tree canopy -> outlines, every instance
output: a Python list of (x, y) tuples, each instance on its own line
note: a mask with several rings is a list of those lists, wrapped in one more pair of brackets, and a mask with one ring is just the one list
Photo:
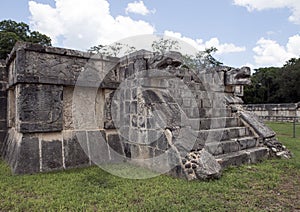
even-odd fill
[(19, 23), (12, 20), (4, 20), (0, 22), (0, 59), (6, 59), (6, 58), (11, 51), (13, 47), (17, 41), (24, 41), (29, 42), (36, 43), (48, 46), (51, 46), (51, 38), (37, 31), (31, 31), (26, 23), (22, 22)]
[[(211, 55), (216, 52), (218, 48), (212, 47), (206, 49), (203, 51), (199, 51), (194, 55), (183, 55), (183, 59), (184, 59), (183, 63), (187, 66), (192, 68), (196, 70), (199, 69), (213, 67), (222, 65), (223, 64)], [(109, 45), (99, 45), (91, 47), (88, 51), (94, 53), (99, 53), (108, 56), (123, 56), (124, 54), (128, 54), (133, 52), (137, 50), (135, 47), (120, 43), (116, 43)], [(180, 49), (179, 42), (176, 40), (162, 38), (155, 40), (151, 45), (153, 53), (154, 52), (162, 55), (170, 51), (179, 51)]]
[(257, 103), (295, 103), (300, 101), (300, 59), (293, 58), (286, 62), (286, 63), (283, 67), (279, 68), (272, 67), (266, 68), (261, 68), (257, 69), (255, 73), (251, 76), (252, 85), (246, 87), (245, 90), (244, 101), (249, 104), (250, 103), (256, 104)]

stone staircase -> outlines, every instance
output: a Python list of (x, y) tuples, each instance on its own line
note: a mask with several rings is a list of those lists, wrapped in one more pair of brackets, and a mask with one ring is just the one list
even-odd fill
[[(194, 98), (198, 105), (194, 106), (186, 107), (185, 103), (178, 103), (182, 113), (186, 116), (188, 124), (192, 129), (193, 136), (197, 138), (191, 152), (203, 149), (215, 157), (215, 158), (222, 168), (225, 168), (229, 166), (237, 166), (249, 163), (256, 163), (267, 157), (269, 149), (260, 145), (259, 138), (251, 127), (250, 125), (246, 125), (236, 111), (232, 109), (229, 103), (223, 99), (222, 95), (218, 96), (215, 103), (214, 100), (214, 94), (203, 91), (194, 91), (195, 95), (201, 98)], [(212, 99), (203, 99), (199, 96), (212, 97)], [(169, 96), (177, 96), (173, 94)]]
[(209, 118), (202, 118), (190, 119), (192, 123), (201, 129), (196, 132), (198, 133), (199, 143), (196, 142), (194, 149), (199, 149), (205, 140), (204, 149), (215, 157), (219, 164), (224, 168), (231, 166), (236, 166), (241, 165), (247, 163), (256, 163), (260, 161), (268, 156), (268, 148), (260, 146), (257, 136), (255, 136), (252, 130), (242, 122), (242, 120), (235, 113), (226, 113), (226, 117), (219, 117), (218, 114), (210, 114), (213, 116)]

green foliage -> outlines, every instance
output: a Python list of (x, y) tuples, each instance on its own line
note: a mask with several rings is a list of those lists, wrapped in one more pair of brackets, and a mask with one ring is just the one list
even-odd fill
[(256, 71), (252, 76), (251, 79), (251, 85), (246, 87), (245, 90), (244, 99), (245, 103), (271, 103), (275, 102), (278, 98), (279, 81), (278, 76), (279, 78), (280, 68), (277, 68), (271, 67), (269, 68), (261, 68), (257, 70)]
[[(195, 70), (212, 67), (223, 65), (211, 55), (217, 51), (217, 48), (214, 47), (208, 48), (203, 51), (199, 51), (194, 55), (184, 55), (183, 58), (184, 62), (183, 60), (184, 65), (191, 68)], [(180, 50), (180, 47), (178, 41), (170, 39), (166, 39), (162, 38), (157, 41), (152, 42), (152, 47), (153, 51), (158, 53), (160, 54), (164, 54), (169, 51), (176, 51)]]
[(282, 69), (280, 80), (281, 80), (281, 85), (279, 90), (279, 94), (282, 99), (283, 102), (299, 102), (300, 100), (300, 58), (296, 59), (297, 58), (292, 58), (291, 60), (287, 61), (287, 62)]
[(184, 64), (189, 67), (195, 70), (200, 70), (205, 68), (209, 68), (219, 66), (223, 64), (212, 56), (212, 52), (213, 53), (217, 51), (217, 48), (213, 47), (206, 49), (203, 51), (201, 51), (197, 52), (195, 56), (191, 55), (185, 55), (184, 58)]
[[(205, 68), (213, 67), (222, 65), (222, 63), (217, 60), (211, 55), (217, 51), (216, 47), (212, 47), (198, 52), (194, 55), (183, 55), (183, 65), (193, 69), (198, 70)], [(137, 50), (135, 47), (130, 46), (126, 44), (119, 43), (115, 43), (111, 45), (101, 45), (91, 47), (88, 51), (94, 53), (99, 53), (108, 56), (112, 56), (116, 57), (131, 53)], [(180, 49), (179, 42), (176, 40), (160, 38), (159, 40), (155, 40), (151, 45), (153, 53), (154, 52), (162, 55), (170, 51), (179, 51)]]
[[(119, 178), (101, 170), (97, 167), (70, 170), (62, 172), (17, 176), (13, 176), (5, 163), (0, 160), (0, 211), (297, 211), (300, 207), (299, 197), (300, 185), (300, 145), (299, 138), (293, 139), (287, 130), (293, 125), (282, 123), (270, 123), (269, 125), (277, 131), (279, 139), (293, 152), (294, 158), (287, 160), (274, 159), (265, 161), (259, 164), (228, 168), (220, 180), (205, 182), (196, 181), (191, 182), (166, 176), (159, 176), (155, 178), (143, 180), (135, 180)], [(128, 167), (128, 171), (138, 171), (136, 168)], [(145, 172), (144, 168), (139, 170)]]
[(120, 56), (131, 53), (137, 50), (135, 49), (137, 48), (128, 45), (117, 42), (111, 45), (100, 45), (91, 47), (88, 51), (94, 53), (98, 54), (98, 53), (102, 54), (106, 56), (111, 56), (115, 57)]
[(251, 103), (255, 104), (260, 103), (285, 103), (300, 102), (300, 59), (291, 58), (284, 66), (280, 68), (268, 67), (270, 68), (261, 68), (257, 69), (255, 73), (251, 76), (252, 85), (245, 88), (245, 92), (244, 99), (245, 103), (249, 104)]
[(170, 39), (167, 39), (161, 38), (157, 41), (153, 41), (152, 45), (151, 46), (153, 51), (161, 54), (164, 54), (169, 51), (176, 51), (180, 50), (180, 47), (178, 41)]
[(14, 45), (19, 39), (19, 38), (15, 33), (11, 32), (6, 32), (0, 31), (0, 59), (5, 59), (12, 49)]
[(11, 51), (13, 47), (17, 41), (24, 41), (29, 42), (36, 43), (48, 46), (51, 46), (51, 39), (47, 36), (36, 31), (30, 31), (29, 26), (25, 23), (22, 22), (18, 23), (14, 21), (10, 20), (4, 20), (0, 22), (0, 59), (5, 59)]

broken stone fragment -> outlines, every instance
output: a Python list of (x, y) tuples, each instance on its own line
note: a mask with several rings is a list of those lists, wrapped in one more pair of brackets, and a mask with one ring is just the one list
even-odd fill
[(275, 138), (270, 138), (272, 139), (267, 139), (264, 141), (264, 145), (268, 147), (270, 150), (270, 156), (277, 157), (281, 158), (288, 159), (292, 158), (292, 153), (281, 143)]
[[(216, 161), (215, 157), (206, 151), (206, 150), (202, 149), (201, 151), (193, 152), (189, 153), (186, 158), (186, 159), (190, 158), (190, 161), (186, 163), (184, 167), (186, 172), (188, 176), (187, 175), (188, 180), (198, 179), (201, 180), (218, 179), (221, 175), (221, 168), (220, 164)], [(191, 177), (192, 174), (195, 174), (195, 177)]]
[(291, 157), (290, 153), (287, 151), (280, 151), (282, 152), (277, 152), (276, 155), (278, 157), (286, 159), (290, 159)]

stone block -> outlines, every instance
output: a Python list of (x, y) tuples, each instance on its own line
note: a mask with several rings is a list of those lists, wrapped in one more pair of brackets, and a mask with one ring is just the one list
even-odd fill
[(74, 128), (72, 112), (73, 112), (72, 108), (73, 100), (73, 95), (74, 89), (71, 87), (64, 87), (63, 92), (63, 121), (64, 129), (67, 130), (73, 130)]
[(139, 133), (138, 129), (131, 129), (129, 133), (129, 141), (136, 144), (138, 143), (142, 143), (139, 141)]
[(130, 144), (130, 148), (131, 156), (132, 159), (139, 159), (140, 153), (140, 145), (132, 144)]
[(213, 129), (209, 130), (201, 130), (199, 133), (199, 137), (202, 138), (202, 141), (204, 138), (206, 143), (217, 142), (223, 140), (228, 140), (230, 138), (229, 134), (229, 130), (221, 129)]
[(130, 111), (131, 107), (130, 109), (131, 103), (128, 101), (126, 101), (124, 107), (125, 105), (125, 111), (124, 109), (125, 113), (126, 114), (130, 114)]
[(221, 142), (212, 142), (214, 143), (209, 143), (205, 145), (205, 150), (208, 152), (213, 155), (219, 155), (224, 153)]
[(7, 97), (7, 91), (1, 91), (0, 89), (0, 97), (8, 98)]
[(73, 167), (88, 165), (89, 165), (88, 149), (87, 142), (86, 132), (82, 131), (78, 131), (74, 132), (65, 132), (64, 135), (64, 140), (63, 144), (64, 146), (64, 150), (65, 164), (66, 168)]
[(165, 151), (157, 149), (151, 149), (150, 147), (149, 155), (147, 159), (149, 158), (150, 159), (146, 162), (152, 162), (151, 167), (152, 170), (159, 173), (163, 173), (169, 170), (169, 165), (167, 159), (168, 156)]
[(132, 77), (135, 72), (134, 71), (134, 63), (130, 63), (130, 65), (129, 63), (125, 70), (125, 79)]
[(116, 129), (116, 128), (113, 121), (111, 120), (106, 120), (104, 123), (104, 129)]
[(0, 68), (0, 81), (7, 81), (7, 68), (6, 67), (1, 65)]
[(238, 151), (240, 152), (236, 152), (222, 155), (216, 156), (217, 161), (218, 161), (222, 168), (225, 168), (229, 166), (240, 166), (240, 165), (249, 163), (249, 155), (244, 151)]
[(105, 131), (88, 131), (87, 134), (89, 150), (89, 155), (91, 162), (98, 165), (105, 164), (110, 162), (110, 159), (108, 145), (106, 141), (106, 138)]
[(225, 154), (233, 152), (236, 152), (240, 150), (240, 146), (238, 142), (230, 140), (231, 141), (227, 141), (221, 142), (222, 150), (223, 148), (223, 153)]
[(114, 154), (117, 155), (124, 156), (124, 152), (123, 145), (121, 141), (120, 136), (117, 134), (109, 134), (108, 136), (107, 134), (108, 145), (110, 148), (110, 153), (115, 152)]
[(48, 141), (42, 140), (41, 144), (42, 148), (42, 171), (49, 171), (54, 170), (63, 169), (63, 165), (62, 148), (62, 141), (60, 140), (56, 140)]
[(180, 157), (174, 149), (170, 148), (166, 151), (167, 157), (167, 161), (166, 161), (170, 167), (175, 167), (181, 164), (181, 159)]
[(143, 90), (142, 93), (143, 98), (146, 104), (150, 105), (156, 103), (162, 103), (163, 101), (159, 96), (161, 95), (157, 94), (154, 90)]
[(134, 65), (134, 69), (136, 73), (142, 71), (146, 70), (147, 66), (147, 62), (146, 60), (141, 58), (142, 59), (139, 59), (135, 60)]
[(158, 140), (161, 136), (160, 132), (157, 130), (149, 130), (147, 131), (148, 135), (147, 137), (148, 141), (147, 139), (147, 144), (150, 144), (152, 146), (158, 145)]
[(157, 143), (157, 148), (164, 151), (168, 150), (170, 147), (170, 146), (165, 135), (166, 134), (163, 134), (158, 138)]
[[(14, 154), (11, 154), (11, 157), (15, 157), (13, 158), (8, 159), (13, 162), (13, 166), (12, 169), (14, 174), (25, 174), (36, 173), (40, 171), (40, 167), (39, 148), (39, 141), (37, 137), (30, 136), (25, 134), (22, 139), (22, 140), (20, 144), (15, 147), (19, 150), (15, 150)], [(12, 141), (16, 143), (16, 140)]]
[(202, 138), (197, 137), (195, 141), (194, 145), (191, 150), (195, 150), (198, 151), (203, 149), (206, 143), (206, 140), (202, 140)]
[(107, 142), (109, 147), (110, 159), (111, 157), (110, 162), (115, 163), (120, 163), (124, 161), (125, 160), (125, 156), (123, 144), (123, 141), (118, 134), (110, 134), (108, 135), (107, 136)]
[(136, 115), (132, 115), (131, 118), (131, 127), (137, 127), (138, 125), (138, 117)]
[(210, 119), (200, 119), (202, 120), (198, 122), (200, 122), (200, 129), (203, 130), (207, 130), (212, 128), (211, 126), (215, 123), (214, 120)]
[(130, 143), (124, 142), (123, 144), (124, 148), (124, 152), (125, 156), (127, 159), (131, 159), (131, 144)]
[(0, 120), (0, 131), (6, 131), (7, 129), (7, 121), (5, 120)]
[[(7, 135), (7, 131), (0, 130), (0, 150), (2, 150), (1, 148), (1, 144), (3, 144), (6, 136)], [(0, 152), (1, 154), (1, 151)]]
[(63, 117), (62, 94), (63, 88), (62, 86), (48, 85), (40, 85), (30, 84), (26, 85), (22, 84), (19, 87), (18, 105), (19, 119), (20, 123), (19, 124), (20, 132), (26, 133), (27, 132), (50, 132), (61, 131), (63, 128)]
[(5, 141), (6, 133), (5, 131), (0, 131), (0, 156), (1, 158), (4, 151), (4, 145)]
[(0, 96), (0, 119), (6, 119), (7, 109), (7, 98), (1, 98)]
[(135, 114), (137, 113), (137, 101), (132, 101), (130, 104), (130, 113)]
[(244, 137), (246, 138), (239, 138), (238, 141), (240, 145), (241, 149), (242, 150), (255, 147), (257, 145), (257, 141), (256, 138), (248, 137)]
[(269, 149), (266, 147), (259, 147), (255, 148), (247, 150), (247, 152), (249, 155), (250, 159), (250, 163), (257, 163), (265, 159), (269, 156)]
[[(13, 83), (45, 83), (50, 84), (73, 85), (76, 83), (81, 83), (81, 85), (90, 86), (96, 82), (100, 82), (103, 76), (100, 75), (111, 69), (115, 66), (117, 61), (112, 58), (109, 61), (104, 58), (95, 58), (92, 62), (90, 59), (91, 55), (77, 51), (70, 52), (69, 50), (50, 47), (42, 47), (28, 52), (28, 46), (18, 50), (16, 55), (16, 70), (14, 70), (15, 78)], [(85, 74), (82, 80), (77, 81), (79, 75), (81, 74), (84, 67), (89, 70), (89, 75)], [(112, 79), (108, 76), (108, 80)]]
[(131, 97), (132, 95), (132, 100), (136, 100), (137, 98), (137, 90), (138, 89), (134, 88), (130, 90), (132, 91)]
[(138, 119), (138, 127), (141, 128), (145, 128), (146, 126), (146, 118), (143, 116), (139, 116)]

